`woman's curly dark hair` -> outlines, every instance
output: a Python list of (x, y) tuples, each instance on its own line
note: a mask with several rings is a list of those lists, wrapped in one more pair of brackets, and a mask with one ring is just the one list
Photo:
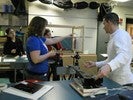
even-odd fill
[[(9, 31), (13, 28), (10, 27), (5, 30), (5, 31), (7, 35), (11, 32)], [(9, 37), (7, 36), (7, 41), (12, 41), (11, 37)]]
[(44, 28), (48, 25), (48, 21), (44, 18), (37, 16), (33, 18), (30, 23), (28, 27), (28, 36), (43, 36), (43, 32)]
[(46, 30), (45, 28), (44, 36), (48, 34), (50, 31), (51, 30), (47, 28)]
[(9, 33), (12, 28), (10, 27), (5, 30), (6, 34), (10, 34)]

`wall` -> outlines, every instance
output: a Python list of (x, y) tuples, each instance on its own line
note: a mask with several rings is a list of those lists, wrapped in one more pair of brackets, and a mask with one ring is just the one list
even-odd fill
[(119, 17), (123, 19), (123, 22), (120, 26), (121, 28), (126, 29), (126, 18), (133, 18), (133, 9), (132, 11), (133, 8), (125, 7), (118, 7), (116, 6), (113, 10), (113, 12), (116, 12), (119, 16)]
[(97, 53), (96, 51), (97, 56), (97, 60), (100, 61), (106, 59), (100, 55), (102, 54), (106, 54), (107, 50), (107, 44), (109, 40), (109, 34), (106, 34), (105, 30), (103, 28), (104, 26), (102, 22), (100, 20), (98, 23), (98, 27), (97, 40)]
[[(34, 2), (29, 2), (29, 22), (35, 16), (40, 16), (46, 18), (49, 22), (49, 24), (65, 25), (76, 26), (84, 26), (84, 42), (83, 45), (84, 45), (83, 52), (89, 54), (95, 54), (96, 52), (96, 48), (97, 30), (97, 10), (93, 10), (89, 8), (79, 10), (72, 8), (74, 9), (65, 10), (57, 7), (53, 5), (44, 4), (38, 1)], [(57, 29), (53, 27), (50, 29), (54, 30), (52, 34), (53, 35), (61, 36), (72, 32), (72, 30), (73, 29), (69, 28), (64, 29), (60, 28)], [(83, 34), (83, 33), (80, 33), (80, 29), (79, 32), (79, 34), (82, 34)]]

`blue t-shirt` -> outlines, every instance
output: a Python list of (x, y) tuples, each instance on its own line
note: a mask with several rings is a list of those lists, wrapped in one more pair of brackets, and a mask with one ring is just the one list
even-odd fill
[(27, 56), (29, 61), (28, 70), (36, 73), (44, 73), (48, 72), (48, 60), (43, 60), (45, 61), (35, 64), (33, 63), (30, 56), (30, 52), (38, 50), (40, 50), (40, 55), (43, 55), (47, 53), (48, 51), (48, 50), (45, 44), (44, 43), (46, 40), (46, 38), (33, 36), (30, 36), (27, 40), (26, 44), (26, 48)]

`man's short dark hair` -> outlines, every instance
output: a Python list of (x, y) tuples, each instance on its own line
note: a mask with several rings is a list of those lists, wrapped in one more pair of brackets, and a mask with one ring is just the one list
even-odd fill
[(115, 13), (109, 13), (104, 16), (105, 21), (110, 21), (114, 24), (118, 25), (119, 23), (119, 16)]

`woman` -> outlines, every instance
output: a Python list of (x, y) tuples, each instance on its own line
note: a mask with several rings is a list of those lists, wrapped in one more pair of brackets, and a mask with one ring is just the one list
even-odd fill
[(25, 54), (23, 47), (23, 45), (22, 41), (18, 38), (17, 39), (15, 31), (11, 28), (7, 28), (6, 31), (7, 35), (7, 39), (5, 43), (4, 44), (3, 54), (6, 55), (13, 55), (13, 56)]
[(49, 45), (54, 44), (61, 41), (65, 38), (70, 37), (70, 35), (64, 36), (64, 37), (48, 38), (44, 38), (45, 27), (46, 27), (48, 23), (46, 19), (42, 18), (42, 17), (37, 16), (33, 18), (30, 23), (28, 29), (28, 38), (26, 44), (26, 49), (27, 55), (29, 62), (28, 68), (27, 71), (27, 76), (26, 74), (27, 79), (36, 79), (41, 81), (45, 81), (49, 78), (47, 78), (48, 66), (48, 58), (51, 57), (55, 56), (56, 54), (56, 52), (54, 51), (50, 51), (49, 53), (46, 45)]
[[(57, 76), (56, 68), (60, 66), (63, 66), (63, 60), (61, 56), (60, 57), (60, 52), (59, 55), (57, 55), (53, 57), (52, 57), (48, 60), (53, 61), (55, 62), (48, 65), (50, 66), (49, 70), (49, 74), (48, 79), (49, 81), (52, 73), (53, 75), (53, 79), (51, 80), (55, 81), (60, 80), (60, 76), (58, 74)], [(47, 45), (48, 51), (55, 50), (55, 51), (60, 50), (62, 51), (63, 48), (60, 42), (57, 43), (53, 45)], [(51, 33), (50, 29), (45, 29), (44, 36), (46, 38), (54, 38), (56, 37), (52, 37), (51, 34)]]
[[(62, 51), (64, 49), (61, 43), (59, 41), (58, 43), (51, 45), (47, 45), (47, 47), (49, 51), (54, 50), (61, 50)], [(53, 37), (52, 37), (50, 29), (47, 28), (44, 33), (44, 37), (47, 38), (55, 38)]]
[[(6, 30), (7, 38), (6, 42), (4, 44), (3, 53), (4, 55), (17, 56), (17, 55), (22, 56), (20, 55), (25, 54), (22, 41), (18, 38), (16, 36), (16, 32), (11, 28), (7, 28)], [(6, 74), (9, 78), (11, 83), (12, 82), (15, 82), (14, 77), (14, 72), (13, 71), (10, 71), (6, 72)], [(18, 69), (17, 74), (17, 81), (18, 81), (22, 80), (22, 74)]]

